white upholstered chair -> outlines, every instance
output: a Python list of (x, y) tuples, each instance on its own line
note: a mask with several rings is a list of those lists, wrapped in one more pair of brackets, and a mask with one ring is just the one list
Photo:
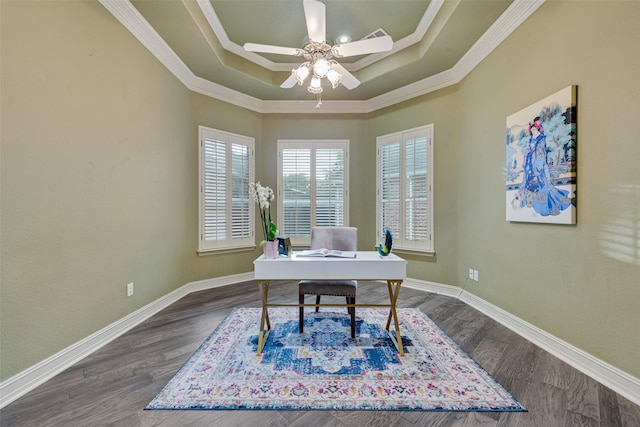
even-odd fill
[[(320, 299), (322, 295), (342, 296), (346, 298), (346, 304), (356, 304), (357, 281), (353, 280), (304, 280), (299, 282), (299, 303), (304, 304), (305, 295), (316, 295), (316, 304), (320, 304)], [(357, 228), (353, 227), (312, 227), (310, 249), (317, 249), (325, 248), (330, 250), (351, 251), (357, 251)], [(355, 338), (355, 307), (348, 307), (348, 311), (351, 317), (351, 336)], [(304, 307), (301, 306), (299, 310), (299, 325), (300, 333), (303, 333), (304, 319)], [(316, 307), (316, 313), (320, 310)]]

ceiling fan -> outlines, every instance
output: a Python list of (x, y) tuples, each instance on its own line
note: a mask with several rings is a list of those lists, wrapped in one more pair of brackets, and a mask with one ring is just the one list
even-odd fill
[(243, 47), (246, 51), (299, 56), (304, 57), (306, 61), (292, 70), (291, 76), (281, 84), (281, 88), (290, 88), (296, 84), (303, 85), (308, 76), (311, 76), (310, 84), (307, 89), (311, 93), (318, 95), (318, 108), (321, 104), (322, 79), (326, 78), (335, 89), (340, 83), (350, 90), (356, 88), (361, 82), (333, 58), (339, 58), (381, 52), (391, 50), (393, 46), (392, 38), (388, 35), (341, 44), (330, 45), (326, 39), (326, 12), (324, 3), (317, 0), (303, 0), (303, 4), (308, 35), (308, 40), (302, 48), (296, 48), (250, 43), (245, 43)]

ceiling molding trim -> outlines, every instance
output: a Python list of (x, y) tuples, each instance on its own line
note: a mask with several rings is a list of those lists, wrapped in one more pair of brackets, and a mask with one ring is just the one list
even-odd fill
[[(416, 82), (359, 103), (353, 104), (354, 110), (348, 111), (354, 113), (368, 113), (400, 103), (459, 83), (466, 76), (523, 22), (543, 4), (545, 0), (515, 0), (496, 21), (480, 38), (460, 60), (450, 69)], [(264, 107), (277, 108), (281, 112), (288, 112), (293, 113), (298, 111), (295, 107), (290, 111), (284, 111), (285, 103), (277, 107), (274, 105), (284, 101), (273, 101)], [(306, 111), (307, 112), (326, 112), (321, 109)], [(329, 103), (325, 102), (322, 107)], [(326, 109), (330, 109), (328, 105)], [(268, 112), (272, 112), (267, 108)]]
[(220, 100), (228, 103), (260, 113), (264, 113), (263, 101), (259, 99), (231, 89), (219, 84), (210, 81), (194, 75), (193, 75), (189, 82), (189, 83), (185, 85), (188, 89), (206, 96)]
[(424, 79), (372, 98), (367, 101), (367, 112), (371, 112), (397, 104), (435, 91), (450, 86), (454, 85), (461, 81), (464, 76), (459, 73), (455, 68), (453, 68), (442, 72)]
[(350, 71), (356, 71), (361, 69), (413, 45), (421, 41), (425, 35), (443, 4), (444, 4), (444, 0), (432, 0), (426, 10), (414, 33), (411, 34), (398, 41), (393, 43), (393, 48), (389, 51), (369, 55), (351, 64), (349, 68), (345, 67)]
[(169, 70), (187, 87), (194, 76), (192, 72), (182, 61), (155, 30), (129, 1), (109, 0), (99, 0), (102, 5), (128, 30)]
[(245, 108), (262, 113), (262, 101), (256, 98), (204, 79), (197, 76), (189, 69), (155, 30), (150, 25), (138, 11), (129, 1), (113, 0), (99, 0), (102, 5), (128, 30), (185, 86), (192, 91)]
[(450, 69), (416, 82), (370, 99), (369, 110), (373, 111), (393, 105), (458, 83), (465, 77), (503, 41), (546, 1), (544, 0), (515, 0), (496, 21), (489, 28), (457, 63)]
[(224, 28), (211, 4), (209, 0), (197, 0), (197, 3), (215, 34), (223, 48), (260, 66), (272, 71), (289, 71), (298, 64), (279, 64), (253, 52), (249, 52), (229, 39)]
[(515, 0), (505, 11), (473, 45), (469, 50), (456, 64), (453, 68), (459, 68), (465, 76), (486, 57), (516, 29), (533, 13), (546, 1), (544, 0)]

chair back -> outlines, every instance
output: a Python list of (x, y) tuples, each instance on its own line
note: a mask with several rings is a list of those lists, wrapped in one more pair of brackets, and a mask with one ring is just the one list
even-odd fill
[(357, 251), (357, 228), (353, 227), (320, 226), (311, 228), (311, 236), (310, 249), (320, 249), (324, 248), (332, 250), (349, 251)]

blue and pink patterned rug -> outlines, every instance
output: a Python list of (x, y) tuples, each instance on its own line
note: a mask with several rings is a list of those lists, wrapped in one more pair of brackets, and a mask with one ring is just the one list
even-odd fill
[(257, 335), (260, 318), (260, 308), (236, 308), (228, 315), (149, 405), (146, 409), (227, 409), (334, 410), (511, 411), (526, 410), (513, 397), (420, 310), (409, 308), (398, 309), (405, 352), (401, 358), (384, 328), (389, 310), (366, 308), (357, 308), (357, 334), (355, 339), (350, 337), (350, 319), (346, 313), (326, 311), (305, 313), (305, 334), (298, 334), (297, 308), (273, 308), (269, 310), (272, 328), (262, 355), (256, 357)]

